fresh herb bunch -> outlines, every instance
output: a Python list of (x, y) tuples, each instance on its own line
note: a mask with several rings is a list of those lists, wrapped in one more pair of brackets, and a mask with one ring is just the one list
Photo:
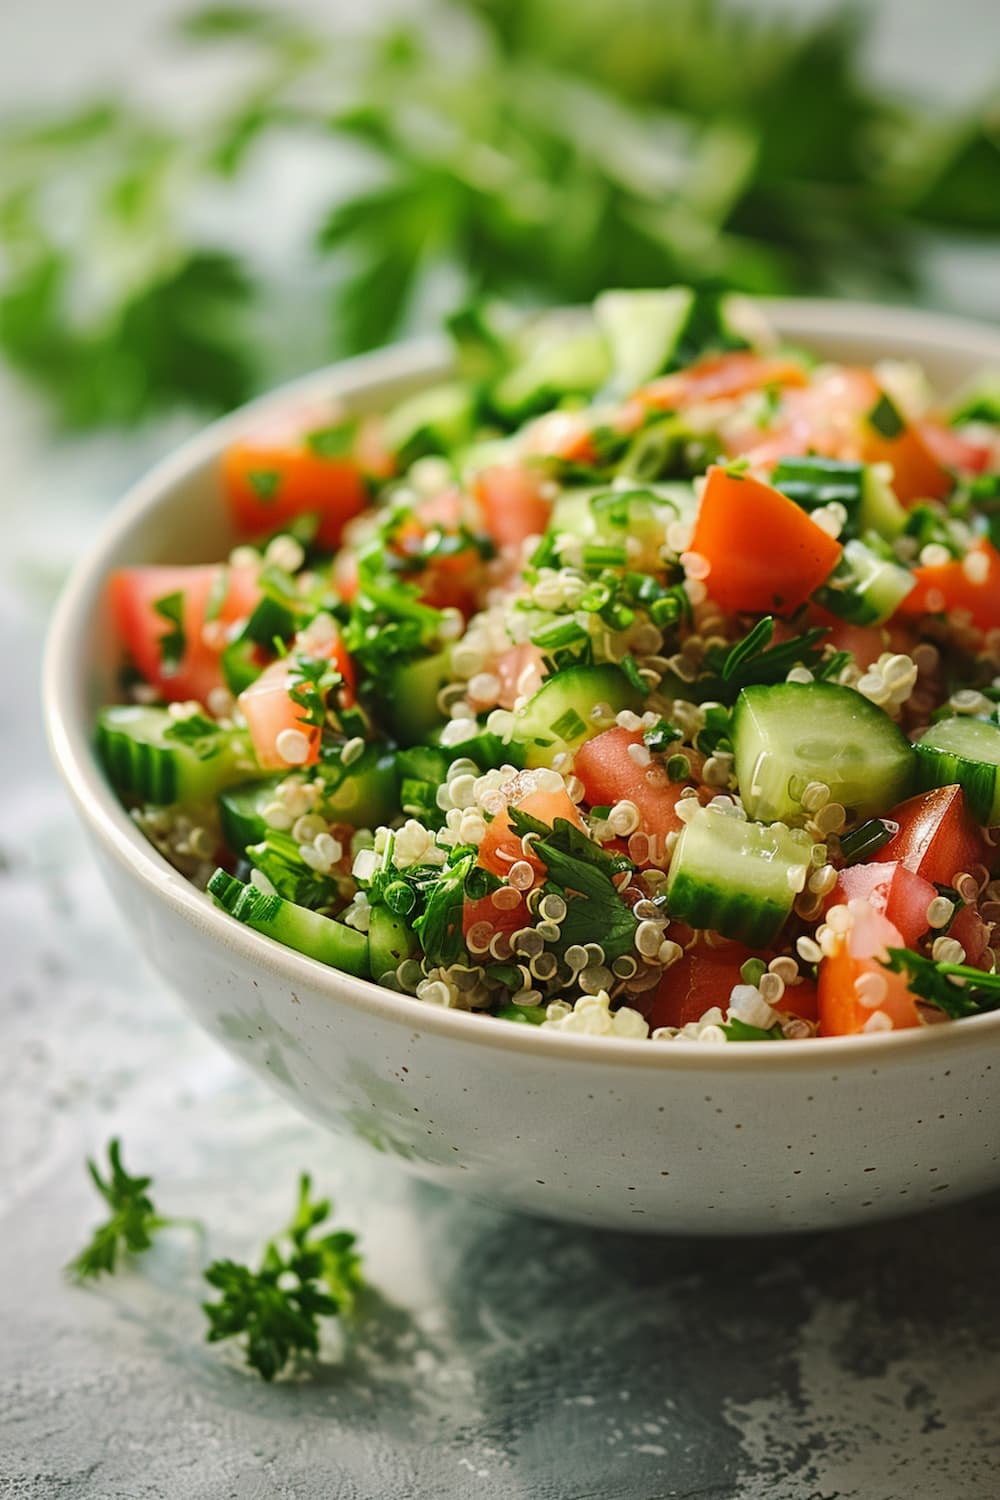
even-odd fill
[(864, 28), (855, 10), (806, 26), (747, 11), (723, 0), (619, 0), (442, 0), (359, 33), (327, 33), (281, 11), (226, 4), (198, 11), (181, 26), (187, 46), (226, 48), (247, 65), (214, 108), (177, 124), (116, 96), (0, 130), (0, 352), (48, 396), (59, 418), (77, 426), (134, 421), (176, 403), (228, 407), (289, 368), (287, 348), (270, 348), (251, 301), (277, 298), (263, 271), (190, 228), (209, 201), (216, 215), (233, 179), (250, 178), (259, 146), (292, 135), (338, 152), (335, 176), (370, 184), (329, 205), (316, 236), (304, 225), (296, 259), (318, 266), (330, 313), (313, 346), (296, 339), (297, 357), (308, 363), (379, 343), (415, 319), (415, 310), (484, 293), (546, 303), (585, 300), (606, 285), (685, 283), (763, 292), (817, 290), (885, 295), (917, 285), (921, 229), (928, 225), (994, 235), (1000, 232), (1000, 147), (988, 105), (944, 123), (875, 89), (863, 77)]
[(139, 1254), (149, 1249), (158, 1230), (169, 1225), (185, 1221), (169, 1218), (158, 1213), (149, 1195), (152, 1179), (147, 1176), (138, 1177), (130, 1175), (122, 1163), (120, 1139), (112, 1138), (107, 1149), (109, 1169), (106, 1177), (93, 1159), (87, 1159), (87, 1168), (93, 1183), (111, 1211), (109, 1218), (95, 1230), (89, 1242), (66, 1268), (72, 1279), (81, 1282), (98, 1279), (102, 1274), (113, 1274), (117, 1268), (119, 1256), (124, 1253)]
[(266, 1244), (258, 1271), (230, 1259), (214, 1261), (204, 1273), (209, 1284), (221, 1293), (219, 1300), (202, 1304), (209, 1323), (208, 1342), (217, 1342), (232, 1338), (241, 1339), (247, 1365), (269, 1381), (282, 1372), (294, 1356), (319, 1352), (319, 1319), (349, 1312), (362, 1285), (360, 1258), (354, 1248), (356, 1236), (348, 1231), (333, 1231), (320, 1235), (314, 1232), (331, 1216), (330, 1200), (312, 1200), (310, 1176), (300, 1175), (296, 1212), (284, 1233)]

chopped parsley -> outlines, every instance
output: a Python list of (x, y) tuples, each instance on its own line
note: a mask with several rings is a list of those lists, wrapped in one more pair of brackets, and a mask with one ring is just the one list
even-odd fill
[(953, 1018), (975, 1015), (1000, 1009), (1000, 974), (985, 972), (969, 965), (938, 962), (905, 948), (889, 948), (884, 966), (893, 972), (907, 975), (907, 985), (913, 994)]
[(888, 440), (896, 439), (904, 431), (905, 423), (895, 404), (887, 394), (883, 393), (875, 405), (867, 414), (867, 420), (870, 426)]
[(247, 481), (256, 496), (266, 504), (276, 499), (281, 486), (282, 476), (278, 470), (262, 468), (247, 470)]
[(184, 614), (185, 592), (178, 590), (165, 595), (153, 601), (153, 610), (171, 627), (159, 637), (159, 645), (161, 669), (164, 675), (171, 676), (178, 671), (186, 651), (187, 643), (184, 625)]

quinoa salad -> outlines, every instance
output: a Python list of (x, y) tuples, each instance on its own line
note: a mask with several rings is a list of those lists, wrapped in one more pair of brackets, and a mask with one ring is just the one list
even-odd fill
[(121, 651), (121, 701), (98, 712), (95, 743), (108, 776), (142, 833), (233, 919), (324, 964), (430, 1004), (556, 1031), (669, 1043), (779, 1041), (919, 1028), (1000, 1008), (1000, 853), (1000, 376), (942, 397), (910, 363), (840, 366), (779, 343), (755, 306), (738, 297), (673, 289), (602, 294), (588, 313), (522, 316), (488, 305), (452, 318), (456, 374), (379, 414), (300, 406), (254, 419), (221, 455), (217, 490), (240, 544), (217, 563), (126, 567), (108, 578), (107, 603)]

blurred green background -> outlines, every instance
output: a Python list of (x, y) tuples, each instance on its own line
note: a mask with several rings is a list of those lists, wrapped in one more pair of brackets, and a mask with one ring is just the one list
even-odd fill
[[(269, 10), (222, 5), (190, 13), (172, 5), (79, 7), (61, 44), (73, 51), (73, 29), (105, 31), (82, 87), (64, 58), (47, 57), (52, 77), (31, 78), (32, 30), (47, 24), (45, 0), (2, 22), (30, 70), (9, 78), (0, 135), (0, 356), (64, 427), (131, 424), (176, 408), (223, 409), (282, 377), (437, 322), (442, 315), (483, 292), (532, 304), (584, 300), (604, 287), (690, 282), (766, 292), (823, 293), (962, 306), (1000, 315), (1000, 4), (845, 6), (712, 0), (429, 0), (399, 5), (286, 5)], [(118, 11), (125, 31), (140, 17), (147, 64), (116, 44)], [(917, 43), (918, 69), (893, 77), (893, 36)]]

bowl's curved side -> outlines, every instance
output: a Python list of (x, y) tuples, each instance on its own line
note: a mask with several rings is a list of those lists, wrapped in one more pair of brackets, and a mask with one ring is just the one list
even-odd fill
[[(234, 923), (171, 869), (138, 833), (104, 781), (89, 744), (93, 708), (108, 693), (113, 655), (101, 608), (102, 581), (111, 567), (144, 559), (199, 560), (221, 555), (231, 541), (214, 494), (216, 456), (248, 415), (242, 411), (207, 430), (147, 477), (118, 509), (63, 595), (50, 632), (43, 685), (52, 752), (90, 832), (110, 885), (149, 955), (208, 1030), (310, 1114), (379, 1143), (425, 1174), (521, 1208), (627, 1227), (722, 1232), (816, 1227), (909, 1210), (998, 1184), (998, 1108), (990, 1058), (996, 1058), (1000, 1015), (902, 1035), (783, 1044), (780, 1048), (669, 1047), (548, 1034), (425, 1006), (329, 970)], [(780, 332), (842, 360), (886, 355), (920, 358), (943, 385), (954, 385), (984, 362), (1000, 363), (1000, 333), (904, 310), (793, 302), (774, 306)], [(447, 370), (447, 353), (439, 341), (374, 355), (306, 378), (256, 403), (255, 410), (334, 395), (357, 407), (380, 404)]]
[(149, 957), (201, 1024), (231, 1052), (306, 1113), (336, 1131), (359, 1137), (425, 1178), (510, 1208), (610, 1227), (656, 1232), (736, 1234), (820, 1229), (903, 1214), (1000, 1186), (994, 1052), (964, 1047), (936, 1059), (887, 1051), (863, 1068), (839, 1069), (821, 1044), (778, 1081), (764, 1049), (746, 1048), (740, 1071), (726, 1066), (725, 1048), (704, 1048), (679, 1068), (640, 1067), (584, 1039), (569, 1059), (558, 1045), (524, 1051), (489, 1045), (494, 1023), (476, 1020), (461, 1034), (436, 1034), (414, 1004), (411, 1027), (348, 1002), (349, 979), (318, 983), (271, 961), (273, 945), (261, 938), (259, 955), (219, 938), (212, 921), (192, 922), (170, 904), (153, 900), (101, 843), (96, 850), (111, 888)]

